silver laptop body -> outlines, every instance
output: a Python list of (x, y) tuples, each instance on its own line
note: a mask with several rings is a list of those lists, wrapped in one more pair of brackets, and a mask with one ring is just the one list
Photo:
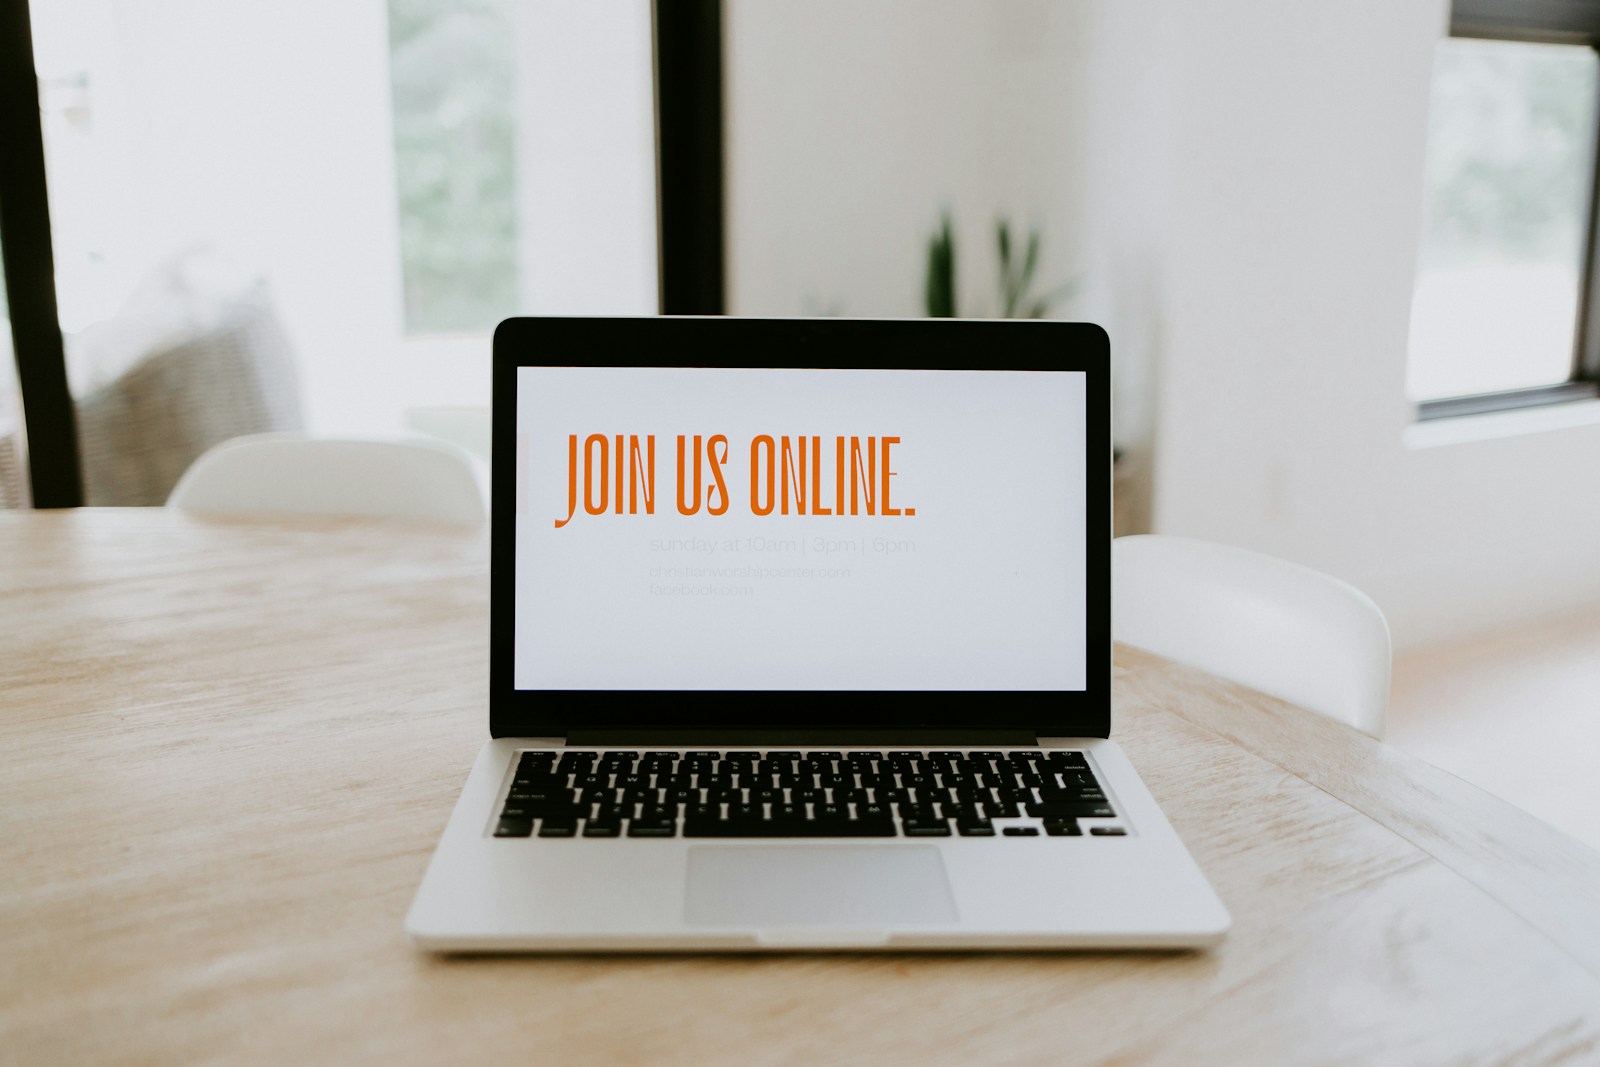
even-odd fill
[(495, 333), (490, 730), (405, 922), (414, 943), (433, 951), (558, 951), (1202, 947), (1224, 935), (1229, 916), (1110, 734), (1110, 419), (1107, 337), (1094, 325), (1045, 322), (685, 319), (510, 319)]

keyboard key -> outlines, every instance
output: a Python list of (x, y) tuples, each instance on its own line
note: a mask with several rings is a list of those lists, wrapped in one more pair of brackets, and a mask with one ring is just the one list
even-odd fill
[(1116, 813), (1108, 803), (1102, 802), (1035, 802), (1026, 805), (1026, 811), (1031, 816), (1037, 817), (1082, 818), (1115, 817)]
[(532, 831), (532, 820), (527, 818), (511, 817), (501, 817), (494, 833), (494, 837), (528, 837)]
[(633, 806), (618, 801), (613, 798), (598, 802), (593, 808), (593, 816), (597, 819), (604, 821), (618, 821), (631, 813)]
[(510, 795), (523, 799), (530, 797), (544, 798), (555, 795), (567, 795), (571, 790), (568, 777), (548, 775), (529, 778), (519, 778), (513, 781), (509, 791)]
[(577, 829), (577, 821), (575, 817), (570, 815), (547, 816), (541, 820), (538, 836), (542, 838), (549, 837), (572, 837), (576, 835)]
[(1126, 836), (1126, 831), (1124, 828), (1115, 826), (1097, 826), (1091, 828), (1090, 833), (1094, 836)]
[(1006, 827), (1003, 832), (1005, 836), (1011, 837), (1034, 836), (1039, 836), (1039, 831), (1037, 827), (1027, 826), (1014, 826), (1010, 827)]
[(902, 819), (902, 829), (906, 836), (951, 836), (951, 831), (948, 822), (942, 819)]
[(778, 821), (759, 819), (735, 820), (685, 820), (683, 831), (685, 837), (714, 837), (727, 838), (750, 837), (893, 837), (897, 834), (893, 822), (888, 820), (790, 820)]
[(671, 837), (676, 836), (677, 828), (675, 822), (652, 822), (635, 819), (629, 822), (627, 834), (631, 837)]
[(616, 820), (604, 820), (590, 819), (585, 821), (583, 832), (584, 837), (616, 837), (620, 835), (620, 822)]
[(582, 806), (569, 799), (554, 799), (550, 800), (529, 800), (520, 803), (520, 808), (532, 817), (574, 817), (587, 810), (587, 806)]
[(1082, 830), (1074, 819), (1045, 819), (1044, 824), (1046, 834), (1052, 836), (1082, 836)]
[(985, 819), (975, 819), (973, 820), (958, 820), (956, 824), (958, 833), (963, 836), (986, 836), (991, 837), (996, 834), (991, 823)]

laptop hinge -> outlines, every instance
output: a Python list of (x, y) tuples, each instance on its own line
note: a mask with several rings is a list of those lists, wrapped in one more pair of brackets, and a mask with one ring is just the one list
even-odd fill
[(1037, 732), (1029, 730), (936, 729), (790, 729), (665, 728), (655, 729), (622, 728), (618, 729), (576, 729), (569, 732), (566, 743), (570, 746), (654, 746), (666, 748), (747, 746), (764, 747), (792, 745), (836, 749), (859, 747), (951, 745), (956, 747), (1031, 746), (1038, 744)]

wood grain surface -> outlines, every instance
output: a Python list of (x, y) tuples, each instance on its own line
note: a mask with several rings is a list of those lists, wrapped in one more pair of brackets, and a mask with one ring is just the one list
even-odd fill
[(471, 1062), (556, 1064), (1023, 1063), (1078, 1064), (1590, 1064), (1600, 1062), (1600, 855), (1474, 788), (1343, 726), (1131, 649), (1118, 649), (1114, 732), (1231, 910), (1236, 925), (1220, 949), (1203, 953), (432, 958), (409, 947), (401, 920), (486, 729), (486, 535), (376, 520), (244, 524), (132, 509), (0, 514), (0, 1064), (437, 1064)]

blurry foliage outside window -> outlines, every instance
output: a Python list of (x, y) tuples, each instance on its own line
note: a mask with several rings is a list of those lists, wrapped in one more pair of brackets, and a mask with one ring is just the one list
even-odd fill
[(1573, 375), (1587, 236), (1596, 132), (1597, 54), (1587, 46), (1450, 38), (1440, 42), (1435, 60), (1427, 149), (1423, 238), (1413, 300), (1407, 381), (1408, 398), (1419, 401), (1490, 393), (1567, 382)]
[(515, 201), (515, 0), (388, 0), (389, 48), (406, 332), (412, 334), (487, 332), (516, 309), (518, 295)]

